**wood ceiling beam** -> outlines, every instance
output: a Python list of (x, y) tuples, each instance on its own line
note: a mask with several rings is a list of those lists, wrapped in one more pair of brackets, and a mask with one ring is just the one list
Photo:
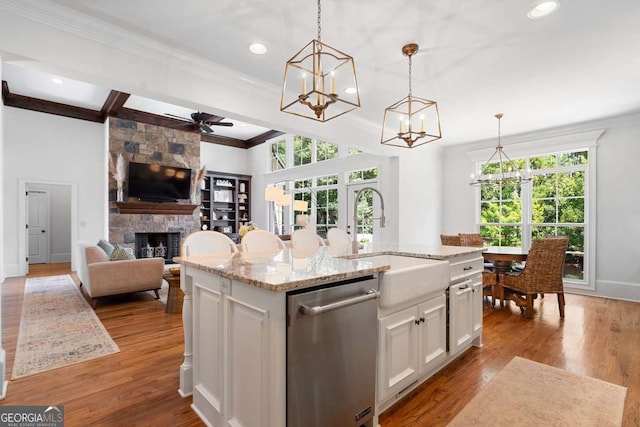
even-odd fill
[[(187, 126), (190, 122), (123, 107), (131, 94), (112, 90), (107, 98), (100, 111), (50, 101), (11, 93), (7, 81), (2, 80), (2, 102), (7, 106), (94, 122), (103, 123), (109, 116), (163, 127), (176, 128), (181, 127), (181, 131), (201, 133), (201, 140), (205, 142), (246, 149), (263, 143), (267, 140), (284, 134), (284, 132), (273, 130), (265, 132), (246, 141), (234, 138), (203, 134), (195, 124), (190, 130)], [(207, 121), (218, 122), (224, 119), (224, 117), (214, 115)]]
[(212, 143), (244, 149), (248, 148), (246, 142), (243, 140), (213, 135), (201, 134), (201, 141)]
[(106, 100), (101, 110), (101, 114), (104, 122), (109, 116), (113, 116), (123, 107), (127, 100), (130, 96), (130, 94), (114, 90), (111, 90), (109, 95)]
[(284, 132), (275, 130), (270, 130), (247, 140), (246, 141), (247, 149), (252, 147), (263, 143), (267, 140), (284, 134)]
[(7, 81), (3, 81), (2, 86), (2, 96), (5, 107), (7, 106), (56, 115), (100, 123), (104, 122), (100, 111), (49, 101), (37, 98), (14, 94), (10, 92)]
[(189, 132), (201, 132), (192, 125), (190, 130), (188, 127), (189, 122), (182, 120), (169, 117), (122, 107), (117, 110), (112, 116), (118, 118), (164, 127), (175, 128), (182, 126), (179, 130)]

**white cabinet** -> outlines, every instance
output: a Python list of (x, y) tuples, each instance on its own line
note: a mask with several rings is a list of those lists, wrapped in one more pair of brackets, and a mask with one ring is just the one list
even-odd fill
[(483, 258), (477, 253), (460, 257), (450, 262), (451, 282), (449, 289), (449, 355), (454, 357), (472, 345), (480, 346), (482, 341), (482, 282)]
[(402, 310), (379, 319), (379, 354), (378, 401), (381, 402), (404, 389), (425, 373), (436, 368), (444, 359), (446, 355), (446, 298), (443, 294), (422, 303)]
[(472, 312), (473, 334), (474, 339), (481, 336), (483, 325), (483, 292), (482, 277), (475, 280), (472, 285)]
[(286, 367), (285, 362), (285, 293), (265, 291), (257, 287), (206, 273), (192, 272), (193, 292), (193, 408), (207, 425), (236, 427), (281, 426), (285, 424), (286, 393), (285, 384)]
[(446, 354), (446, 298), (444, 294), (419, 305), (418, 310), (420, 317), (420, 323), (418, 335), (419, 375), (434, 370), (445, 360)]
[(473, 290), (471, 278), (460, 283), (450, 286), (449, 291), (450, 317), (449, 321), (450, 343), (450, 353), (455, 354), (464, 349), (470, 346), (473, 338)]

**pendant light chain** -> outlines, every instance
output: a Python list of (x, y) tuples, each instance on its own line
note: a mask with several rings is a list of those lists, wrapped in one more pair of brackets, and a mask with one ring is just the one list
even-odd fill
[(317, 34), (317, 40), (320, 41), (321, 41), (321, 2), (322, 1), (318, 0), (317, 5), (317, 25), (318, 29)]
[(409, 55), (409, 99), (411, 99), (412, 95), (412, 55)]

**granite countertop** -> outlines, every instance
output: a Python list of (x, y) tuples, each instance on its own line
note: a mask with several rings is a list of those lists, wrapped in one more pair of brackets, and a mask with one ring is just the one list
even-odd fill
[(377, 245), (367, 250), (361, 250), (356, 254), (352, 252), (350, 247), (322, 247), (311, 251), (298, 248), (286, 249), (276, 252), (250, 252), (197, 254), (173, 258), (175, 262), (227, 278), (239, 281), (272, 291), (285, 291), (370, 275), (388, 270), (390, 266), (382, 261), (368, 258), (377, 255), (398, 255), (445, 260), (475, 252), (481, 252), (483, 248), (476, 248), (445, 246), (395, 245)]

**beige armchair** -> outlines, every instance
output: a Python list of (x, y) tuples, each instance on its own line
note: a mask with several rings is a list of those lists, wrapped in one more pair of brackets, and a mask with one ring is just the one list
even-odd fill
[(154, 290), (157, 298), (159, 298), (158, 291), (162, 286), (164, 267), (164, 258), (150, 258), (116, 261), (110, 261), (106, 253), (99, 246), (82, 244), (79, 251), (82, 258), (78, 270), (78, 275), (81, 281), (80, 285), (91, 300), (91, 304), (94, 309), (97, 304), (97, 298), (105, 296), (144, 291)]

